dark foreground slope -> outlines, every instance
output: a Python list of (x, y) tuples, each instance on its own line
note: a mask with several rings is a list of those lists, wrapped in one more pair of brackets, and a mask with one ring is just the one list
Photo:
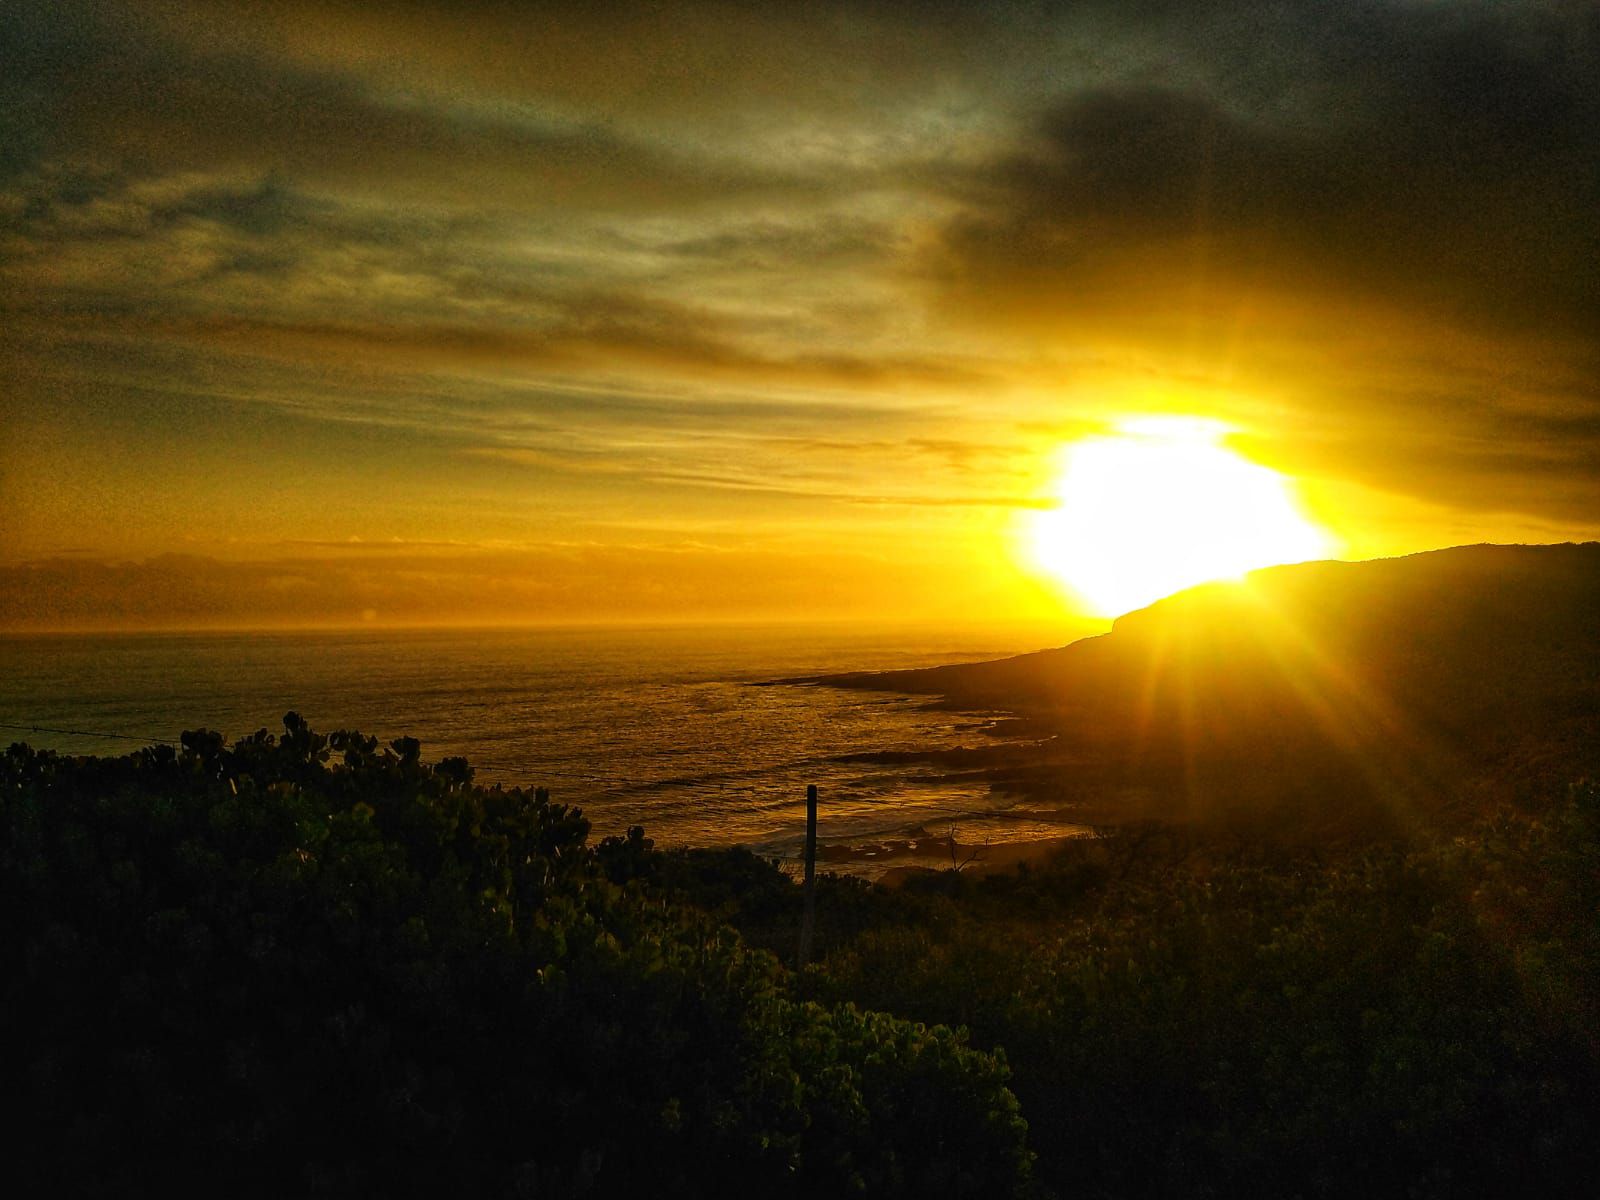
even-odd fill
[(994, 662), (899, 672), (829, 677), (826, 684), (941, 695), (958, 708), (1004, 708), (1030, 715), (1052, 736), (1043, 748), (1015, 754), (990, 771), (997, 785), (1112, 821), (1136, 814), (1216, 820), (1287, 820), (1324, 829), (1433, 819), (1468, 802), (1484, 785), (1504, 789), (1595, 773), (1600, 716), (1600, 545), (1474, 546), (1362, 563), (1319, 562), (1257, 571), (1243, 583), (1193, 588), (1118, 619), (1110, 633), (1059, 648)]
[(226, 748), (220, 735), (202, 732), (119, 759), (73, 759), (14, 746), (0, 757), (0, 1050), (12, 1114), (0, 1185), (12, 1196), (408, 1196), (515, 1197), (1016, 1195), (1025, 1189), (1030, 1157), (1003, 1061), (965, 1046), (962, 1034), (794, 996), (781, 966), (691, 905), (667, 902), (611, 880), (639, 839), (589, 845), (583, 815), (536, 792), (476, 787), (465, 759), (422, 762), (416, 741), (315, 735), (291, 713), (281, 739), (262, 733)]
[(1442, 838), (1292, 846), (1210, 829), (1128, 825), (1014, 874), (927, 873), (892, 891), (846, 876), (818, 880), (816, 962), (798, 974), (753, 945), (792, 955), (803, 896), (777, 865), (745, 851), (657, 851), (639, 829), (590, 847), (583, 817), (539, 792), (477, 788), (463, 759), (425, 764), (415, 741), (316, 736), (292, 718), (282, 739), (199, 734), (117, 760), (69, 759), (16, 746), (0, 757), (0, 1045), (14, 1117), (2, 1178), (14, 1195), (600, 1197), (738, 1195), (1445, 1198), (1588, 1194), (1600, 1165), (1600, 788), (1578, 782), (1481, 815)]

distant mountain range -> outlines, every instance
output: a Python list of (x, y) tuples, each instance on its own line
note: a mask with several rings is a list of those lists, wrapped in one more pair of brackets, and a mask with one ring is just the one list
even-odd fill
[(1184, 591), (1118, 619), (1109, 633), (1058, 648), (997, 661), (818, 679), (826, 685), (937, 695), (953, 708), (1009, 711), (1024, 716), (1039, 740), (1031, 746), (975, 749), (966, 765), (987, 774), (994, 786), (1096, 821), (1151, 817), (1260, 824), (1323, 832), (1429, 824), (1492, 800), (1512, 800), (1600, 771), (1600, 543), (1535, 546), (1478, 545), (1358, 563), (1318, 562), (1259, 570), (1238, 583), (1213, 583)]

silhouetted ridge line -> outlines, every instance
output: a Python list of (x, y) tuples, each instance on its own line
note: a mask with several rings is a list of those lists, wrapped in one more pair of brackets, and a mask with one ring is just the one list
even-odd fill
[(1008, 751), (986, 769), (1005, 789), (1065, 807), (1091, 806), (1096, 821), (1134, 815), (1206, 818), (1292, 814), (1329, 828), (1406, 827), (1464, 803), (1462, 786), (1491, 776), (1502, 791), (1554, 772), (1593, 776), (1600, 762), (1600, 543), (1541, 546), (1469, 546), (1369, 562), (1317, 562), (1261, 569), (1240, 582), (1202, 584), (1120, 617), (1110, 632), (1057, 648), (990, 662), (818, 678), (813, 683), (937, 696), (952, 709), (1006, 709), (1029, 717), (1049, 739), (1041, 748)]

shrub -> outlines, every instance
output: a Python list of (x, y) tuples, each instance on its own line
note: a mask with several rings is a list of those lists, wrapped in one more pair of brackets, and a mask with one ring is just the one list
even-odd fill
[(952, 1031), (791, 997), (782, 965), (700, 910), (626, 882), (648, 845), (591, 850), (584, 816), (537, 791), (477, 787), (463, 759), (426, 764), (411, 738), (385, 746), (354, 732), (316, 735), (292, 712), (279, 738), (264, 731), (232, 743), (203, 730), (120, 759), (67, 758), (14, 745), (0, 761), (1, 1028), (20, 1123), (11, 1130), (26, 1153), (14, 1170), (24, 1191), (136, 1194), (224, 1188), (237, 1194), (696, 1195), (714, 1189), (789, 1195), (1010, 1194), (1026, 1188), (1030, 1157), (1002, 1058), (974, 1050)]

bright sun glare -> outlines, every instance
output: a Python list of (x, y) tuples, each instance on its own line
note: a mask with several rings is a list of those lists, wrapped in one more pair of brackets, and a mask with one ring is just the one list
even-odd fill
[(1068, 585), (1097, 614), (1111, 616), (1138, 608), (1175, 591), (1209, 580), (1236, 577), (1258, 567), (1323, 557), (1331, 551), (1330, 538), (1300, 511), (1283, 476), (1249, 461), (1220, 444), (1224, 428), (1211, 421), (1163, 418), (1124, 422), (1114, 435), (1086, 439), (1068, 447), (1058, 489), (1059, 506), (1037, 514), (1032, 531), (1032, 555), (1042, 568)]

